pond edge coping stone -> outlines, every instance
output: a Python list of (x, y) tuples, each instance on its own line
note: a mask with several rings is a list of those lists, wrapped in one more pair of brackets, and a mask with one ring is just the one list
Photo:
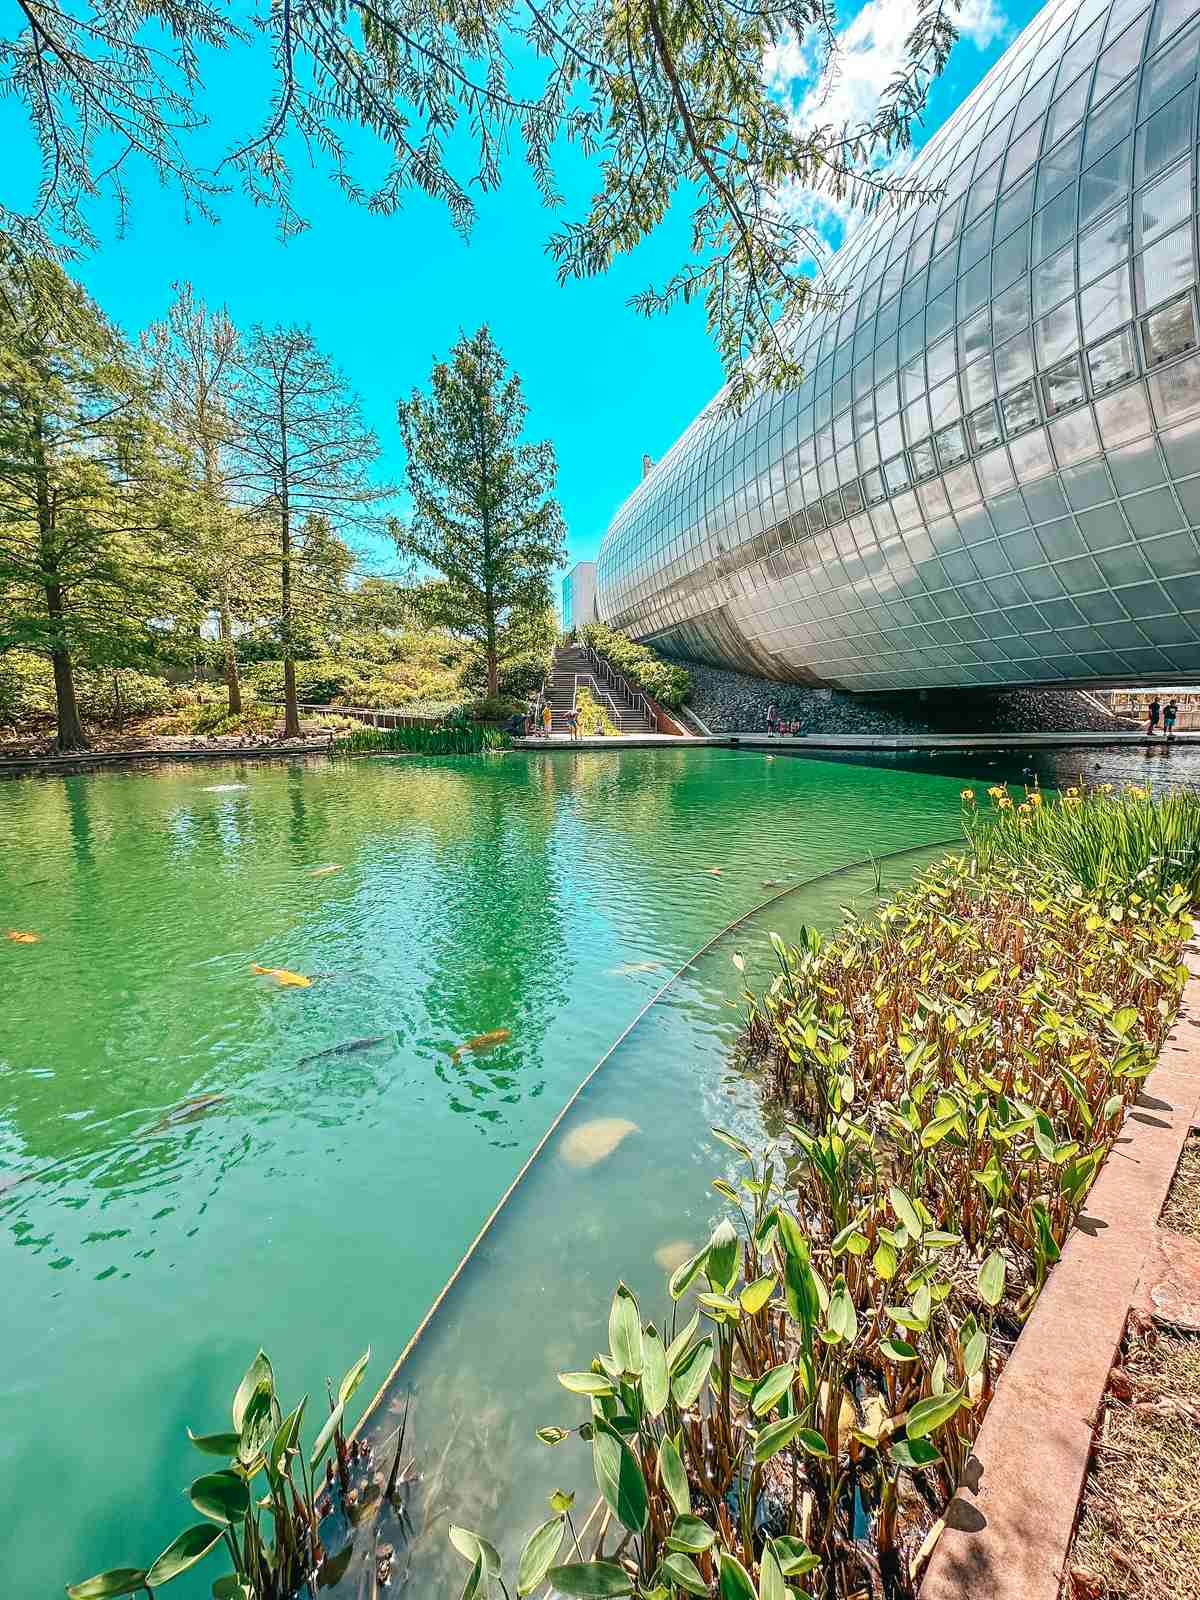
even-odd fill
[[(1200, 921), (1182, 956), (1189, 970), (1176, 1019), (1111, 1151), (1000, 1379), (919, 1589), (920, 1600), (1058, 1600), (1103, 1399), (1131, 1309), (1157, 1307), (1156, 1287), (1165, 1263), (1200, 1262), (1200, 1248), (1157, 1226), (1185, 1142), (1200, 1116)], [(1192, 1293), (1184, 1292), (1183, 1303), (1200, 1303), (1199, 1278)]]

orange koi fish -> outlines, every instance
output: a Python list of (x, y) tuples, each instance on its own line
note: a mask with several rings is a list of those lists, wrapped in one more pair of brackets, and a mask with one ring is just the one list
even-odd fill
[(465, 1053), (480, 1054), (492, 1049), (511, 1038), (511, 1029), (499, 1028), (470, 1039), (450, 1051), (454, 1060), (459, 1061)]
[(308, 987), (312, 985), (313, 978), (284, 969), (264, 967), (253, 963), (251, 969), (252, 973), (259, 975), (271, 975), (279, 985), (287, 987)]
[(11, 930), (7, 930), (5, 936), (9, 941), (24, 944), (32, 944), (40, 942), (42, 936), (35, 932)]

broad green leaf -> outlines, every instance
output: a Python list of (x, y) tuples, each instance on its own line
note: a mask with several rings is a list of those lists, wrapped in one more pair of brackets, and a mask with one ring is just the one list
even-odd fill
[(924, 1230), (921, 1220), (911, 1201), (903, 1191), (896, 1187), (891, 1187), (889, 1191), (890, 1202), (898, 1220), (913, 1240), (919, 1240)]
[(591, 1372), (569, 1372), (557, 1374), (558, 1380), (563, 1387), (574, 1393), (598, 1396), (614, 1396), (616, 1392), (613, 1381), (604, 1375)]
[(691, 1594), (702, 1596), (708, 1596), (710, 1592), (708, 1583), (704, 1580), (695, 1564), (688, 1555), (677, 1551), (671, 1551), (664, 1559), (662, 1565), (674, 1584)]
[(486, 1595), (487, 1586), (482, 1555), (478, 1556), (474, 1562), (460, 1600), (478, 1600), (481, 1588)]
[(205, 1522), (185, 1530), (160, 1554), (145, 1574), (145, 1587), (154, 1589), (174, 1579), (204, 1557), (223, 1538), (223, 1528)]
[(882, 1353), (889, 1359), (896, 1362), (907, 1362), (917, 1359), (918, 1352), (912, 1345), (898, 1339), (886, 1339), (881, 1341), (879, 1347)]
[(689, 1515), (691, 1507), (689, 1486), (678, 1448), (673, 1439), (666, 1437), (659, 1446), (657, 1463), (658, 1479), (679, 1516)]
[(668, 1548), (693, 1553), (700, 1553), (709, 1548), (715, 1541), (716, 1535), (706, 1522), (696, 1516), (681, 1513), (676, 1519), (667, 1541)]
[(106, 1571), (74, 1585), (68, 1586), (66, 1592), (71, 1600), (110, 1600), (145, 1590), (146, 1569), (118, 1568)]
[(728, 1293), (736, 1279), (741, 1251), (740, 1241), (732, 1224), (727, 1218), (723, 1218), (718, 1224), (711, 1237), (707, 1249), (706, 1273), (713, 1288), (722, 1293)]
[(552, 1567), (548, 1575), (551, 1587), (560, 1594), (592, 1600), (605, 1600), (609, 1597), (633, 1595), (633, 1581), (623, 1567), (613, 1562), (593, 1561)]
[(236, 1455), (241, 1441), (240, 1434), (232, 1432), (211, 1434), (198, 1436), (193, 1434), (189, 1427), (187, 1436), (195, 1446), (204, 1453), (230, 1459)]
[(642, 1342), (643, 1367), (641, 1377), (641, 1390), (647, 1413), (653, 1417), (659, 1416), (665, 1408), (669, 1397), (669, 1375), (665, 1350), (661, 1338), (653, 1324), (646, 1327)]
[(897, 1268), (897, 1256), (892, 1244), (882, 1240), (877, 1247), (872, 1262), (872, 1266), (875, 1273), (880, 1279), (886, 1282), (891, 1280), (895, 1275)]
[(700, 1272), (705, 1268), (708, 1254), (708, 1246), (705, 1247), (683, 1263), (671, 1275), (669, 1281), (669, 1291), (673, 1299), (677, 1300), (682, 1297)]
[(519, 1561), (517, 1577), (517, 1593), (522, 1596), (530, 1593), (540, 1586), (558, 1554), (565, 1531), (565, 1518), (560, 1515), (549, 1520), (531, 1534), (523, 1550)]
[(229, 1573), (215, 1580), (212, 1586), (212, 1600), (257, 1600), (249, 1582), (244, 1580), (236, 1573)]
[(922, 1439), (934, 1431), (956, 1414), (963, 1402), (963, 1391), (955, 1387), (941, 1394), (936, 1394), (920, 1401), (909, 1410), (906, 1423), (906, 1432), (909, 1440)]
[(371, 1355), (371, 1348), (369, 1347), (364, 1353), (344, 1375), (338, 1388), (338, 1403), (343, 1407), (347, 1404), (360, 1384)]
[(1006, 1273), (1006, 1260), (999, 1250), (994, 1250), (981, 1265), (977, 1279), (978, 1292), (986, 1305), (993, 1308), (1000, 1304), (1004, 1293)]
[(755, 1590), (749, 1575), (736, 1557), (723, 1549), (720, 1553), (720, 1592), (721, 1600), (756, 1600)]
[(941, 1461), (941, 1455), (928, 1439), (922, 1438), (900, 1440), (891, 1446), (888, 1452), (890, 1459), (898, 1466), (914, 1471)]
[(767, 1304), (778, 1280), (774, 1274), (768, 1274), (743, 1287), (739, 1296), (742, 1309), (749, 1315), (755, 1315)]
[(689, 1346), (700, 1324), (700, 1313), (695, 1311), (687, 1324), (676, 1336), (667, 1348), (666, 1355), (668, 1370), (673, 1374), (680, 1359)]
[(1129, 1033), (1138, 1020), (1138, 1012), (1135, 1007), (1127, 1006), (1119, 1009), (1115, 1012), (1110, 1020), (1110, 1025), (1117, 1034), (1123, 1037)]
[(611, 1305), (609, 1320), (609, 1341), (613, 1359), (621, 1371), (636, 1376), (642, 1372), (642, 1328), (639, 1308), (636, 1299), (624, 1283), (619, 1283)]
[(682, 1411), (694, 1405), (703, 1388), (713, 1361), (713, 1343), (711, 1337), (706, 1337), (693, 1346), (679, 1363), (671, 1377), (671, 1391), (677, 1405)]
[(264, 1378), (251, 1395), (244, 1409), (241, 1434), (237, 1454), (239, 1464), (250, 1473), (259, 1470), (263, 1455), (280, 1421), (279, 1410), (270, 1383)]
[(549, 1446), (554, 1446), (562, 1443), (570, 1436), (569, 1431), (554, 1425), (542, 1426), (536, 1430), (536, 1437), (543, 1443)]
[(824, 1438), (818, 1430), (811, 1428), (803, 1428), (797, 1435), (797, 1441), (806, 1452), (816, 1458), (828, 1460), (833, 1458)]
[(327, 1451), (342, 1420), (343, 1408), (339, 1403), (333, 1410), (323, 1425), (314, 1443), (309, 1460), (309, 1470), (314, 1472)]
[(838, 1338), (849, 1344), (853, 1343), (858, 1333), (858, 1321), (853, 1301), (843, 1276), (839, 1274), (838, 1278), (834, 1281), (827, 1318), (828, 1327)]
[(272, 1440), (267, 1455), (267, 1461), (271, 1473), (277, 1476), (280, 1471), (281, 1463), (285, 1461), (287, 1454), (298, 1445), (302, 1420), (307, 1401), (306, 1395), (281, 1423)]
[(755, 1439), (754, 1452), (755, 1465), (760, 1465), (772, 1457), (801, 1434), (804, 1430), (802, 1417), (791, 1416), (766, 1425), (760, 1429)]
[(262, 1383), (267, 1383), (272, 1394), (274, 1393), (273, 1372), (270, 1361), (264, 1352), (260, 1349), (241, 1380), (232, 1404), (232, 1415), (234, 1427), (240, 1435), (243, 1429), (245, 1414), (252, 1398)]
[(963, 1369), (966, 1376), (970, 1377), (982, 1369), (987, 1352), (988, 1340), (986, 1331), (980, 1328), (971, 1337), (963, 1349)]
[(710, 1130), (714, 1136), (731, 1148), (748, 1162), (752, 1162), (753, 1158), (752, 1153), (748, 1145), (743, 1141), (727, 1131), (714, 1126)]
[(191, 1504), (200, 1514), (222, 1525), (228, 1525), (245, 1516), (250, 1504), (249, 1489), (244, 1476), (231, 1469), (204, 1475), (194, 1480), (189, 1489)]
[(755, 1384), (750, 1397), (751, 1411), (757, 1416), (763, 1416), (772, 1409), (790, 1388), (795, 1376), (795, 1364), (788, 1362), (769, 1369)]
[(647, 1489), (641, 1468), (634, 1454), (619, 1433), (605, 1419), (597, 1418), (594, 1423), (593, 1444), (593, 1466), (597, 1485), (613, 1513), (630, 1532), (639, 1533), (645, 1525), (647, 1514)]
[(785, 1577), (804, 1575), (820, 1566), (820, 1557), (814, 1554), (802, 1540), (791, 1536), (778, 1536), (770, 1541), (770, 1547)]
[(763, 1550), (760, 1562), (758, 1600), (789, 1600), (789, 1593), (780, 1566), (769, 1546)]
[(471, 1530), (450, 1523), (448, 1533), (451, 1544), (469, 1563), (482, 1562), (485, 1576), (490, 1578), (500, 1573), (502, 1564), (499, 1552), (493, 1544)]

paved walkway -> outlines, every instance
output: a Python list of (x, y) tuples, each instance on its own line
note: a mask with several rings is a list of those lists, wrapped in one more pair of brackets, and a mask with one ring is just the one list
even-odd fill
[(1162, 746), (1171, 743), (1185, 745), (1200, 743), (1200, 733), (1180, 733), (1170, 741), (1161, 736), (1150, 737), (1143, 733), (1061, 733), (995, 734), (963, 734), (845, 735), (770, 736), (760, 733), (732, 733), (700, 738), (686, 738), (657, 734), (644, 734), (621, 737), (582, 737), (574, 742), (565, 736), (538, 737), (515, 741), (515, 748), (523, 750), (604, 749), (635, 748), (664, 745), (685, 748), (705, 746), (802, 753), (806, 750), (841, 750), (894, 751), (920, 749), (964, 750), (1087, 747)]

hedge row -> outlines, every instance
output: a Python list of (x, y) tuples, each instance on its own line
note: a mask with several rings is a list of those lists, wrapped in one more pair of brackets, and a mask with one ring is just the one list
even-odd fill
[(601, 624), (589, 624), (579, 630), (584, 642), (614, 666), (631, 683), (670, 709), (679, 709), (690, 696), (692, 686), (689, 674), (683, 669), (664, 660), (648, 647), (634, 642), (624, 635)]

